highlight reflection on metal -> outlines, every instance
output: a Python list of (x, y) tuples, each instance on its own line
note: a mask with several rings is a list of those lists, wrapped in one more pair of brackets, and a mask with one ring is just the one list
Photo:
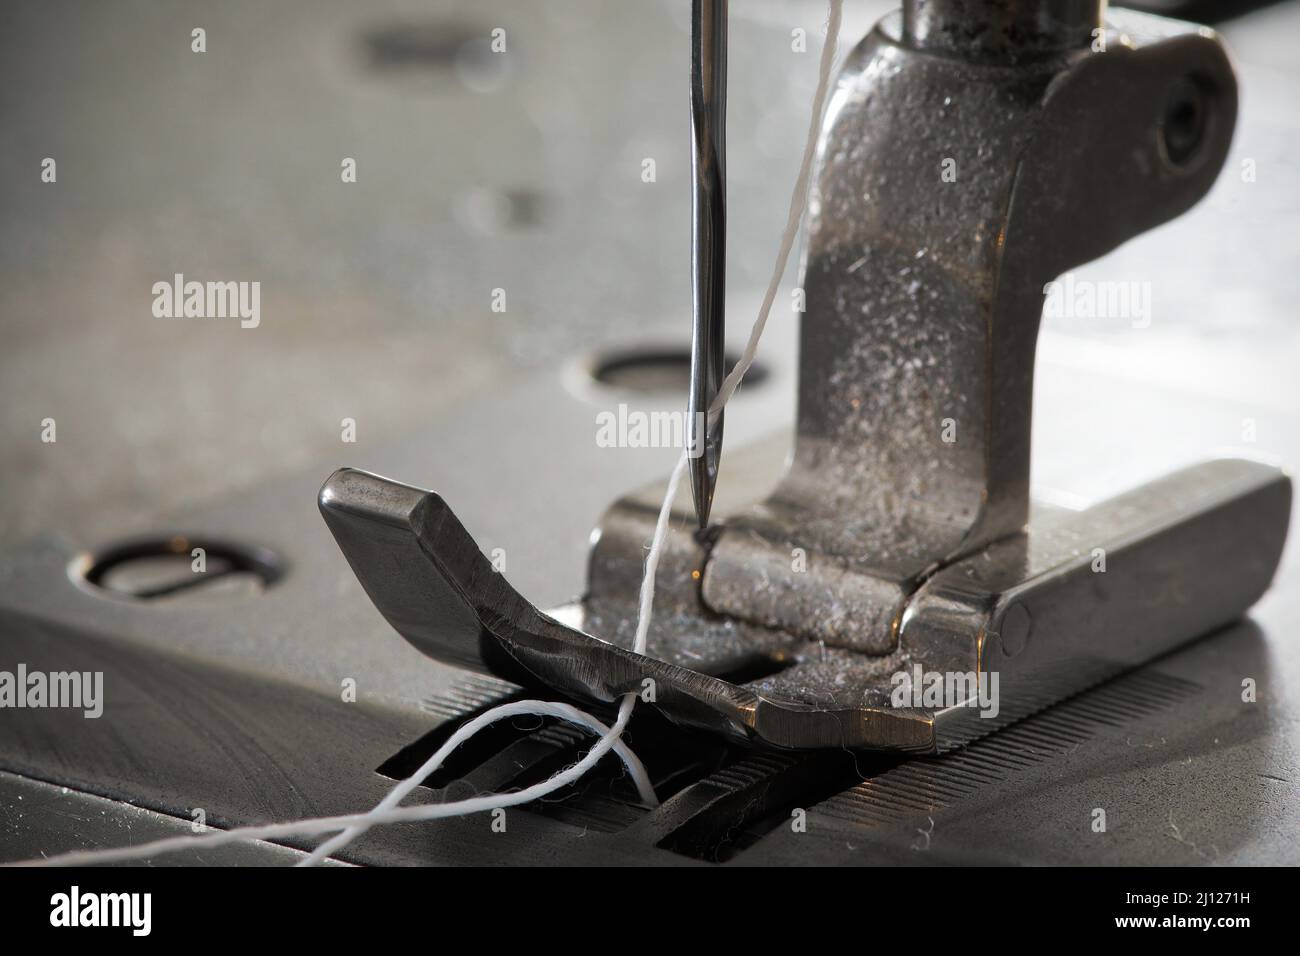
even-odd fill
[[(1028, 471), (1033, 367), (1045, 283), (1188, 209), (1206, 193), (1226, 158), (1236, 114), (1236, 82), (1216, 35), (1192, 25), (1113, 10), (1107, 53), (1092, 53), (1090, 24), (1100, 22), (1101, 4), (1064, 0), (1018, 5), (1015, 17), (991, 0), (909, 1), (903, 15), (888, 16), (851, 54), (837, 82), (822, 131), (806, 240), (798, 415), (793, 458), (774, 491), (765, 495), (787, 443), (729, 455), (726, 515), (707, 536), (672, 535), (663, 555), (647, 656), (630, 653), (639, 582), (662, 488), (619, 500), (602, 518), (583, 602), (552, 618), (529, 604), (495, 572), (441, 498), (361, 471), (340, 470), (321, 489), (323, 515), (368, 594), (394, 627), (422, 651), (442, 660), (602, 701), (654, 684), (656, 705), (680, 721), (771, 745), (935, 751), (977, 736), (1237, 618), (1266, 590), (1281, 556), (1291, 504), (1291, 482), (1278, 468), (1225, 459), (1188, 468), (1079, 513), (1030, 504)], [(919, 667), (925, 672), (1000, 675), (999, 716), (983, 720), (975, 707), (892, 707), (893, 675)], [(1199, 121), (1172, 131), (1166, 118), (1185, 114)]]
[(727, 0), (692, 0), (692, 49), (690, 83), (692, 158), (692, 256), (693, 322), (691, 380), (688, 401), (687, 443), (702, 452), (690, 462), (691, 489), (700, 528), (707, 525), (715, 489), (722, 445), (723, 415), (710, 422), (705, 418), (725, 375), (726, 150)]

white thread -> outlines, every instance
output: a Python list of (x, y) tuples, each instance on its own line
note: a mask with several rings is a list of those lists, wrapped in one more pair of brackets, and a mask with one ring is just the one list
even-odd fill
[[(597, 746), (608, 742), (623, 759), (634, 779), (643, 802), (652, 807), (659, 803), (642, 763), (618, 740), (630, 717), (637, 695), (628, 694), (623, 699), (614, 726), (608, 728), (584, 712), (567, 705), (554, 705), (539, 700), (502, 706), (486, 713), (483, 717), (493, 716), (514, 707), (516, 713), (550, 714), (563, 717), (603, 734)], [(632, 648), (635, 653), (645, 655), (659, 560), (667, 534), (672, 505), (687, 464), (687, 456), (683, 454), (671, 474), (652, 537), (641, 587), (637, 625)], [(405, 796), (431, 774), (456, 747), (486, 725), (482, 717), (466, 724), (418, 771), (395, 787), (371, 813), (377, 816), (400, 803)], [(369, 828), (362, 824), (350, 828), (320, 846), (297, 865), (309, 867), (339, 851)], [(585, 774), (600, 758), (589, 753), (586, 759), (569, 770), (580, 770), (573, 777), (574, 782)], [(540, 797), (566, 784), (556, 784), (557, 774), (538, 786), (547, 788)]]
[[(70, 866), (144, 859), (170, 852), (208, 847), (244, 840), (270, 840), (342, 831), (299, 863), (308, 866), (341, 849), (371, 826), (452, 817), (528, 803), (579, 780), (611, 750), (615, 750), (626, 765), (644, 801), (658, 804), (643, 765), (620, 740), (636, 700), (635, 692), (623, 697), (615, 722), (608, 729), (594, 717), (568, 705), (542, 701), (522, 701), (496, 707), (462, 726), (417, 772), (399, 783), (375, 808), (363, 813), (236, 828), (200, 836), (179, 836), (128, 847), (71, 852), (46, 859), (10, 863), (6, 866)], [(395, 805), (438, 768), (454, 748), (487, 725), (504, 718), (524, 714), (541, 714), (566, 720), (602, 734), (582, 760), (542, 782), (514, 793), (492, 794), (444, 804), (399, 807)], [(742, 356), (722, 384), (708, 414), (715, 417), (735, 391), (754, 358), (786, 266), (807, 201), (808, 182), (840, 28), (842, 0), (829, 0), (829, 17), (807, 140), (772, 278)], [(645, 655), (659, 560), (667, 534), (672, 505), (688, 460), (683, 454), (671, 474), (646, 560), (633, 651)]]
[[(416, 772), (401, 782), (373, 810), (356, 814), (238, 828), (200, 836), (177, 836), (130, 847), (85, 851), (76, 851), (45, 859), (6, 864), (10, 866), (72, 866), (148, 858), (170, 852), (222, 845), (242, 839), (275, 839), (344, 831), (330, 841), (329, 853), (336, 853), (371, 826), (389, 823), (442, 818), (525, 804), (579, 780), (609, 751), (618, 747), (643, 799), (656, 806), (658, 802), (642, 764), (619, 739), (630, 718), (637, 694), (624, 695), (615, 723), (607, 729), (593, 717), (568, 705), (542, 701), (525, 701), (501, 705), (466, 723)], [(458, 745), (489, 724), (510, 716), (538, 714), (559, 716), (589, 728), (605, 731), (581, 761), (541, 782), (516, 793), (488, 795), (445, 804), (401, 808), (394, 805), (429, 776)], [(688, 461), (684, 453), (671, 475), (653, 535), (641, 589), (638, 623), (633, 644), (634, 653), (644, 654), (648, 640), (649, 616), (652, 608), (658, 562), (667, 533), (671, 507)], [(311, 865), (325, 857), (324, 844), (299, 864)]]
[[(648, 774), (638, 757), (619, 739), (611, 735), (611, 729), (585, 712), (567, 704), (536, 700), (528, 700), (502, 705), (463, 725), (413, 774), (398, 784), (371, 812), (378, 813), (396, 806), (424, 780), (438, 769), (449, 755), (461, 744), (489, 724), (508, 717), (519, 715), (553, 716), (584, 727), (600, 737), (610, 736), (613, 748), (625, 765), (643, 802), (652, 807), (659, 804)], [(311, 866), (326, 859), (364, 833), (370, 827), (362, 824), (347, 829), (319, 846), (306, 858), (298, 862), (297, 866)]]
[(664, 500), (659, 513), (647, 558), (641, 587), (637, 626), (634, 638), (633, 651), (644, 656), (646, 650), (654, 596), (656, 588), (656, 577), (663, 544), (666, 538), (671, 509), (681, 479), (687, 467), (688, 457), (683, 452), (670, 476)]
[[(230, 829), (198, 836), (182, 835), (128, 847), (72, 852), (45, 859), (6, 864), (10, 866), (75, 866), (147, 858), (171, 852), (212, 847), (247, 839), (263, 840), (312, 835), (356, 828), (361, 832), (373, 825), (445, 818), (522, 804), (542, 797), (579, 779), (615, 746), (631, 712), (635, 694), (624, 697), (617, 719), (581, 761), (542, 782), (515, 793), (491, 794), (450, 803), (407, 807), (389, 807), (380, 812), (379, 808), (360, 813)], [(416, 784), (435, 771), (448, 753), (470, 736), (497, 720), (522, 714), (547, 713), (540, 708), (572, 708), (543, 701), (522, 701), (495, 708), (466, 723), (420, 770), (399, 785)], [(639, 769), (632, 774), (640, 789), (643, 781), (648, 787), (648, 780), (638, 759), (631, 757)], [(577, 722), (585, 726), (604, 725), (578, 710), (583, 718)]]
[(808, 184), (830, 83), (830, 75), (836, 49), (841, 20), (842, 0), (830, 0), (826, 39), (824, 43), (819, 64), (819, 78), (813, 101), (812, 116), (800, 168), (792, 195), (785, 230), (783, 234), (776, 264), (757, 317), (740, 360), (724, 379), (709, 410), (710, 418), (714, 419), (738, 387), (742, 378), (754, 361), (758, 346), (787, 265), (789, 256), (796, 238), (799, 224), (807, 205)]

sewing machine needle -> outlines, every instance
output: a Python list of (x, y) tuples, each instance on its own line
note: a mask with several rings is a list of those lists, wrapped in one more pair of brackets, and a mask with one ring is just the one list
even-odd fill
[(692, 449), (690, 472), (693, 499), (700, 528), (707, 526), (717, 479), (723, 432), (722, 414), (709, 423), (707, 414), (725, 374), (724, 343), (725, 315), (725, 251), (726, 245), (725, 140), (727, 52), (727, 0), (692, 0), (691, 42), (692, 48), (690, 88), (692, 145), (692, 254), (693, 332), (687, 431), (688, 446)]

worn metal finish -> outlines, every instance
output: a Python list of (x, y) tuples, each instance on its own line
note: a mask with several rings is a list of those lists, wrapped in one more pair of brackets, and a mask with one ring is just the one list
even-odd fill
[[(656, 704), (675, 719), (737, 738), (785, 748), (855, 747), (918, 752), (937, 751), (980, 735), (1238, 617), (1267, 587), (1281, 553), (1290, 505), (1290, 482), (1273, 467), (1226, 459), (1192, 468), (1082, 512), (1057, 511), (1040, 515), (1030, 530), (936, 576), (919, 591), (908, 610), (901, 650), (886, 659), (827, 649), (777, 632), (718, 626), (678, 616), (654, 631), (646, 656), (627, 650), (628, 633), (602, 640), (582, 630), (600, 624), (576, 607), (545, 615), (509, 586), (439, 496), (350, 468), (328, 479), (319, 496), (321, 512), (367, 594), (394, 627), (423, 653), (464, 667), (548, 686), (581, 698), (608, 702), (654, 681)], [(1001, 713), (984, 715), (966, 706), (943, 709), (893, 706), (889, 675), (915, 666), (941, 673), (1001, 672)], [(765, 660), (762, 676), (741, 685), (709, 675), (751, 669)], [(1094, 574), (1096, 548), (1108, 555), (1114, 574)], [(1202, 579), (1215, 564), (1232, 570), (1212, 587)], [(667, 555), (668, 564), (690, 563), (689, 549)], [(671, 576), (680, 601), (682, 574)]]
[(902, 9), (903, 40), (911, 47), (937, 52), (947, 52), (968, 61), (981, 60), (1014, 63), (1079, 49), (1088, 45), (1093, 40), (1093, 31), (1102, 27), (1105, 0), (933, 0), (905, 0)]
[(707, 526), (716, 485), (723, 437), (723, 412), (710, 422), (707, 415), (725, 375), (726, 172), (727, 0), (692, 0), (691, 115), (692, 167), (692, 250), (693, 329), (687, 431), (688, 446), (697, 454), (690, 461), (690, 483), (699, 526)]
[[(753, 513), (727, 522), (705, 573), (703, 595), (711, 609), (868, 653), (887, 653), (895, 644), (906, 599), (932, 570), (1022, 529), (1028, 516), (1029, 452), (1034, 357), (1046, 282), (1185, 210), (1206, 192), (1224, 161), (1236, 116), (1236, 83), (1218, 40), (1190, 26), (1140, 16), (1124, 28), (1134, 43), (1012, 67), (964, 60), (910, 48), (898, 37), (898, 18), (886, 19), (849, 57), (829, 107), (810, 211), (803, 280), (808, 306), (802, 324), (797, 438), (793, 462), (777, 490)], [(1170, 92), (1191, 75), (1204, 94), (1205, 123), (1196, 153), (1179, 166), (1163, 156), (1159, 128)], [(755, 563), (771, 569), (770, 598), (749, 586)], [(806, 573), (790, 560), (796, 547), (810, 556)]]
[[(1108, 54), (1078, 45), (1088, 18), (1066, 3), (1067, 22), (1044, 32), (1069, 51), (1012, 65), (908, 40), (898, 15), (883, 21), (852, 55), (837, 82), (821, 139), (803, 270), (808, 309), (802, 325), (798, 425), (793, 458), (776, 490), (705, 536), (673, 545), (663, 557), (660, 602), (647, 657), (627, 650), (643, 547), (656, 511), (642, 502), (614, 508), (593, 551), (587, 599), (566, 625), (537, 611), (488, 563), (441, 497), (360, 472), (340, 470), (321, 489), (321, 510), (369, 596), (398, 631), (431, 656), (607, 702), (654, 680), (657, 705), (682, 721), (783, 748), (850, 747), (932, 752), (969, 740), (1237, 617), (1265, 591), (1279, 560), (1290, 509), (1290, 480), (1273, 467), (1229, 459), (1189, 469), (1077, 514), (1042, 508), (1030, 523), (1029, 442), (1034, 356), (1046, 282), (1186, 209), (1204, 194), (1222, 166), (1235, 120), (1236, 84), (1221, 46), (1207, 30), (1138, 17)], [(924, 707), (892, 701), (893, 675), (915, 666), (926, 672), (1000, 675), (1002, 704), (995, 714), (965, 706)], [(1195, 122), (1169, 131), (1170, 100), (1194, 99)], [(1123, 562), (1127, 573), (1106, 579), (1091, 565), (1099, 553)], [(734, 682), (716, 677), (767, 660), (758, 677)]]

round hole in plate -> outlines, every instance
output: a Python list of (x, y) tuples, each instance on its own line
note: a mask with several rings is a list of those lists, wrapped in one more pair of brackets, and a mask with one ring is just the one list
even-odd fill
[(264, 547), (239, 545), (202, 536), (176, 534), (168, 536), (132, 539), (109, 546), (96, 554), (81, 556), (70, 569), (73, 578), (96, 593), (119, 598), (140, 601), (188, 600), (192, 599), (229, 601), (258, 595), (283, 577), (284, 565), (277, 555)]
[[(685, 395), (690, 385), (690, 350), (675, 348), (640, 348), (614, 351), (597, 356), (590, 365), (590, 375), (598, 384), (615, 389), (652, 394), (666, 394)], [(741, 388), (749, 388), (762, 384), (767, 377), (767, 370), (756, 361), (745, 375)], [(727, 353), (726, 365), (729, 371), (738, 359), (737, 355)]]

